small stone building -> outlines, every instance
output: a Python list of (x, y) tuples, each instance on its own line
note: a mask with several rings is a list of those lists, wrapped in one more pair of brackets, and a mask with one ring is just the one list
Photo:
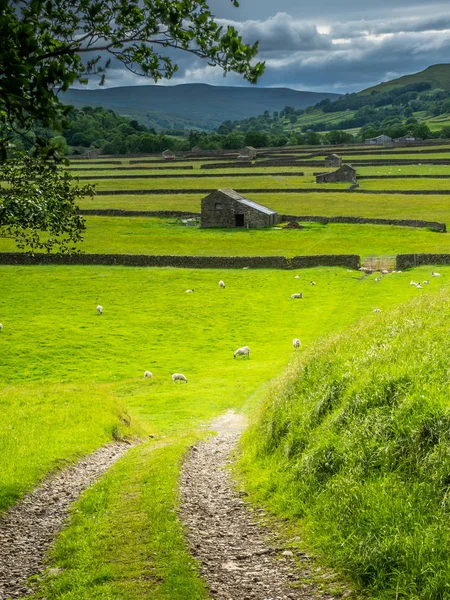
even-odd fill
[(356, 169), (349, 164), (345, 164), (335, 171), (328, 173), (322, 173), (316, 176), (316, 183), (324, 183), (347, 182), (352, 182), (356, 181)]
[(90, 149), (86, 151), (85, 156), (87, 159), (91, 159), (94, 160), (99, 158), (101, 151), (100, 149)]
[(375, 145), (378, 144), (383, 144), (392, 142), (392, 138), (389, 136), (385, 135), (381, 135), (374, 138), (369, 138), (365, 140), (365, 144)]
[(328, 167), (341, 167), (342, 165), (342, 159), (339, 155), (335, 154), (330, 154), (332, 155), (328, 155), (325, 159), (325, 166)]
[(173, 160), (175, 159), (175, 155), (171, 150), (167, 149), (162, 154), (162, 158), (165, 160)]
[(279, 221), (277, 212), (248, 199), (231, 189), (227, 188), (223, 188), (213, 192), (201, 200), (201, 228), (259, 228), (270, 227), (277, 224)]
[(254, 147), (250, 146), (246, 146), (240, 150), (239, 156), (241, 157), (245, 157), (249, 160), (251, 160), (255, 159), (257, 155), (257, 151)]

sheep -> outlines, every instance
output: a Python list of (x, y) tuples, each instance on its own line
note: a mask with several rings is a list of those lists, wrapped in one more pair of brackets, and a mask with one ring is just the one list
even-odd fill
[(381, 309), (377, 308), (376, 308), (372, 310), (374, 311), (372, 312), (377, 313), (381, 313)]
[(439, 277), (441, 276), (440, 273), (435, 272), (431, 272), (431, 275), (434, 277)]
[(98, 313), (98, 315), (102, 315), (103, 311), (103, 307), (100, 305), (98, 305), (96, 309)]
[(298, 349), (300, 347), (301, 343), (299, 339), (298, 338), (294, 338), (293, 341), (293, 345), (294, 349)]
[(194, 289), (190, 289), (186, 290), (186, 293), (193, 293), (194, 291)]
[(3, 329), (3, 326), (0, 322), (0, 333)]
[(220, 288), (224, 289), (226, 287), (224, 281), (222, 280), (220, 280), (218, 285), (219, 285)]
[(378, 278), (374, 278), (376, 279), (373, 281), (378, 282), (381, 280), (381, 277), (376, 277)]
[(384, 275), (389, 274), (389, 271), (385, 269), (384, 269), (380, 272)]
[(419, 282), (416, 286), (417, 289), (423, 289), (421, 285), (420, 284)]
[(314, 285), (312, 286), (316, 285), (316, 282), (315, 281), (311, 281), (310, 284), (310, 285)]
[(300, 275), (297, 275), (293, 278), (297, 279), (300, 279)]
[(187, 379), (183, 374), (179, 373), (175, 373), (173, 374), (172, 375), (172, 380), (174, 384), (178, 381), (184, 381), (187, 385), (188, 381)]
[(412, 286), (417, 286), (417, 282), (416, 282), (412, 280), (410, 282), (411, 287)]
[(301, 292), (299, 293), (298, 293), (291, 295), (291, 298), (294, 299), (299, 299), (303, 297), (302, 294), (302, 292)]
[(151, 372), (147, 370), (144, 373), (144, 377), (145, 379), (150, 378), (154, 377), (153, 376)]
[(430, 281), (429, 280), (425, 280), (424, 279), (423, 284), (426, 285), (430, 284)]
[(236, 358), (236, 356), (247, 356), (248, 359), (250, 356), (250, 349), (248, 346), (244, 346), (242, 347), (237, 349), (234, 353), (233, 357)]

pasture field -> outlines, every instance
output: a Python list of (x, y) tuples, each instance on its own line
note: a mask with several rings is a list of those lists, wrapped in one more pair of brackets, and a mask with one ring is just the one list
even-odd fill
[[(86, 220), (87, 226), (82, 247), (86, 253), (115, 254), (184, 255), (213, 256), (288, 256), (323, 254), (360, 254), (363, 258), (371, 256), (394, 256), (400, 253), (441, 253), (450, 252), (450, 236), (432, 230), (393, 226), (305, 223), (301, 230), (271, 228), (267, 229), (201, 229), (180, 224), (173, 219), (134, 217), (109, 217), (87, 216)], [(15, 251), (11, 240), (0, 240), (0, 251)]]
[[(70, 266), (66, 267), (0, 267), (1, 366), (0, 485), (3, 511), (48, 472), (77, 458), (114, 437), (155, 436), (134, 449), (76, 504), (71, 521), (54, 550), (53, 564), (64, 569), (57, 577), (49, 577), (36, 597), (73, 599), (120, 598), (134, 600), (147, 597), (169, 600), (205, 598), (203, 587), (185, 549), (175, 512), (177, 503), (176, 486), (179, 462), (187, 446), (206, 432), (200, 427), (218, 414), (231, 408), (248, 412), (257, 404), (270, 379), (279, 374), (292, 356), (292, 337), (300, 337), (305, 348), (320, 336), (344, 329), (365, 315), (375, 323), (374, 306), (386, 310), (404, 300), (433, 293), (446, 284), (450, 268), (441, 268), (442, 277), (421, 291), (409, 285), (410, 278), (429, 279), (429, 268), (383, 277), (380, 283), (353, 270), (320, 268), (301, 271), (299, 280), (294, 279), (295, 271), (223, 271)], [(252, 349), (250, 360), (232, 358), (233, 349), (247, 343)], [(170, 374), (183, 371), (190, 381), (187, 385), (173, 385)], [(304, 290), (304, 300), (291, 300), (290, 294)], [(147, 368), (155, 374), (153, 380), (144, 380), (143, 373)], [(101, 302), (105, 313), (99, 317), (94, 309)], [(227, 283), (224, 291), (216, 284), (221, 277)], [(187, 288), (194, 288), (194, 294), (185, 294)], [(307, 285), (314, 278), (316, 286)]]

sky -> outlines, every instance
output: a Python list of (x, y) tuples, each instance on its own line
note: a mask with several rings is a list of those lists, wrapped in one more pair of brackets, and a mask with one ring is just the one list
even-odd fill
[[(210, 7), (219, 22), (225, 26), (231, 24), (239, 31), (246, 43), (252, 43), (259, 39), (259, 60), (266, 62), (266, 70), (257, 85), (263, 87), (286, 87), (298, 90), (344, 93), (358, 91), (380, 82), (422, 70), (433, 64), (450, 62), (450, 2), (418, 0), (320, 0), (240, 0), (240, 8), (235, 8), (229, 0), (209, 0)], [(239, 75), (229, 74), (224, 78), (222, 71), (189, 54), (177, 53), (179, 72), (169, 81), (162, 81), (161, 86), (185, 83), (206, 83), (214, 85), (247, 85)], [(149, 84), (153, 81), (134, 75), (115, 64), (108, 74), (106, 86)]]

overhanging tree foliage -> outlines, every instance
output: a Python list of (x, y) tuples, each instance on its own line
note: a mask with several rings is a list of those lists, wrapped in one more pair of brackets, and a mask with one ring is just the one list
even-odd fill
[(83, 218), (78, 214), (76, 201), (83, 196), (92, 194), (92, 186), (78, 187), (71, 176), (56, 165), (42, 159), (23, 155), (7, 161), (2, 166), (4, 182), (0, 199), (0, 238), (12, 239), (20, 249), (55, 251), (62, 253), (70, 253), (76, 251), (76, 243), (82, 240), (82, 233), (85, 227)]
[[(23, 134), (37, 122), (60, 131), (69, 109), (61, 103), (58, 96), (76, 82), (86, 82), (92, 76), (98, 76), (102, 85), (112, 60), (135, 73), (157, 80), (171, 77), (177, 71), (176, 52), (182, 51), (207, 60), (210, 65), (219, 67), (225, 72), (234, 71), (254, 84), (264, 69), (264, 64), (255, 62), (258, 44), (246, 45), (233, 27), (222, 28), (215, 20), (205, 0), (0, 0), (0, 163), (7, 159), (12, 133)], [(0, 196), (0, 234), (14, 232), (14, 237), (23, 247), (70, 250), (69, 243), (58, 244), (52, 235), (47, 242), (38, 241), (31, 233), (57, 231), (57, 220), (61, 219), (69, 240), (75, 241), (80, 231), (70, 186), (54, 180), (53, 200), (46, 205), (44, 195), (38, 193), (37, 182), (44, 180), (37, 178), (29, 190), (21, 177), (14, 196), (14, 211), (5, 208), (5, 196)], [(35, 154), (43, 159), (59, 159), (58, 154), (45, 138), (36, 137)], [(22, 167), (23, 177), (30, 176), (31, 162), (18, 160), (13, 164), (17, 175)], [(230, 0), (234, 6), (238, 6), (237, 0)], [(62, 205), (55, 202), (58, 197)]]

